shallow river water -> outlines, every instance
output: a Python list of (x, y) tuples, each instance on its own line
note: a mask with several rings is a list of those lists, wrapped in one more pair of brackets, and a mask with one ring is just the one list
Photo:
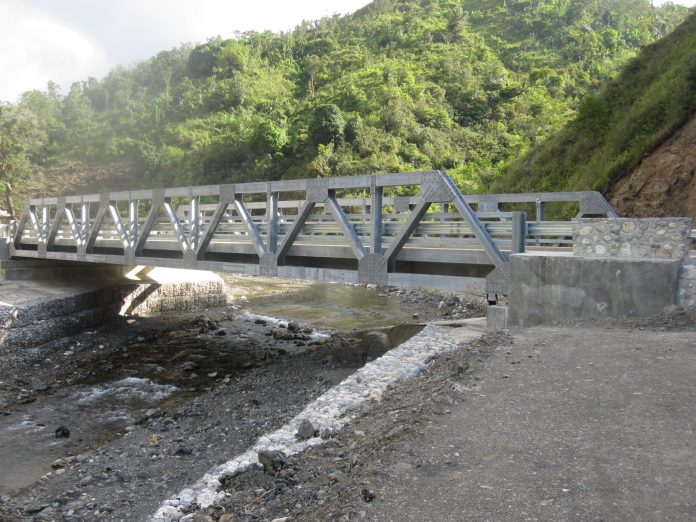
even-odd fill
[[(229, 278), (227, 282), (230, 295), (241, 309), (230, 311), (229, 317), (219, 322), (226, 335), (199, 334), (198, 326), (167, 333), (155, 339), (126, 343), (110, 353), (86, 382), (39, 393), (34, 403), (24, 405), (10, 415), (0, 418), (0, 494), (9, 494), (31, 485), (52, 470), (51, 465), (56, 459), (90, 450), (121, 436), (132, 425), (155, 408), (170, 408), (202, 393), (220, 379), (283, 354), (302, 349), (304, 343), (275, 341), (268, 333), (278, 322), (270, 318), (293, 320), (313, 328), (305, 342), (319, 342), (330, 337), (332, 331), (366, 330), (408, 322), (412, 316), (402, 310), (398, 301), (363, 287), (323, 283), (310, 285), (257, 278)], [(63, 425), (70, 430), (70, 438), (56, 438), (55, 430)], [(56, 364), (60, 364), (60, 357), (72, 357), (71, 350), (59, 355)], [(265, 315), (267, 325), (257, 323)]]

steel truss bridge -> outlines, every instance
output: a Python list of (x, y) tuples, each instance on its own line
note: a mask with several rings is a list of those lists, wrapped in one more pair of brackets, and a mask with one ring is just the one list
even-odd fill
[[(422, 172), (215, 185), (115, 192), (76, 196), (47, 197), (30, 200), (19, 219), (11, 225), (10, 254), (14, 257), (111, 264), (161, 266), (280, 277), (382, 285), (406, 286), (506, 294), (508, 255), (531, 249), (566, 249), (572, 246), (571, 221), (546, 221), (543, 214), (547, 205), (575, 205), (578, 217), (601, 216), (616, 217), (616, 213), (598, 192), (463, 195), (446, 172), (430, 171)], [(526, 213), (535, 214), (531, 221)]]

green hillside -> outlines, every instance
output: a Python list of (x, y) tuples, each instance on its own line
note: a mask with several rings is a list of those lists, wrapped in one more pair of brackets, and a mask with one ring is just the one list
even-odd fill
[(597, 94), (583, 100), (575, 117), (560, 131), (540, 146), (502, 172), (492, 184), (493, 190), (510, 191), (541, 190), (578, 190), (591, 189), (605, 191), (618, 179), (633, 168), (648, 153), (685, 122), (696, 111), (696, 14), (692, 14), (669, 36), (644, 48), (640, 55), (631, 61), (618, 77), (606, 83)]
[[(0, 179), (19, 181), (38, 168), (58, 168), (78, 162), (127, 170), (143, 186), (259, 180), (401, 171), (435, 168), (447, 170), (464, 187), (472, 191), (497, 179), (507, 163), (522, 156), (569, 122), (585, 96), (596, 91), (602, 80), (610, 78), (644, 46), (669, 33), (686, 15), (687, 9), (672, 5), (654, 8), (649, 0), (377, 0), (356, 13), (303, 24), (287, 34), (246, 33), (232, 39), (213, 39), (204, 44), (165, 51), (130, 68), (116, 68), (101, 80), (92, 78), (73, 84), (65, 94), (52, 85), (45, 91), (27, 92), (17, 106), (0, 107), (0, 127), (5, 130), (6, 155), (14, 160), (0, 171)], [(587, 121), (597, 103), (583, 102), (579, 122)], [(513, 174), (520, 184), (525, 176)]]

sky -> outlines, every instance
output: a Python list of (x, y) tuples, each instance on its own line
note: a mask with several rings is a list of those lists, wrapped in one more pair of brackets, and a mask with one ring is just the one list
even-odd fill
[[(314, 20), (325, 16), (352, 12), (367, 4), (370, 0), (93, 0), (0, 0), (0, 101), (15, 102), (22, 92), (32, 89), (45, 89), (48, 81), (54, 81), (66, 92), (72, 82), (92, 77), (100, 78), (116, 65), (128, 65), (186, 42), (203, 42), (214, 36), (232, 37), (236, 31), (283, 31), (291, 29), (304, 20)], [(682, 5), (695, 6), (696, 0), (678, 0)], [(665, 0), (655, 0), (656, 5)]]
[(352, 12), (367, 4), (369, 0), (89, 0), (0, 0), (0, 101), (15, 102), (22, 92), (32, 89), (45, 89), (49, 80), (56, 82), (66, 92), (71, 83), (91, 76), (101, 78), (116, 65), (128, 65), (187, 42), (203, 42), (214, 36), (232, 37), (236, 31), (285, 31), (293, 28), (304, 20), (315, 20), (325, 16)]

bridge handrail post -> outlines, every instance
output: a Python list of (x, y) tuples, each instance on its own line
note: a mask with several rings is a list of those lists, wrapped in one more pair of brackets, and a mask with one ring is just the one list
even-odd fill
[(526, 219), (526, 212), (518, 211), (514, 211), (512, 214), (512, 239), (511, 254), (524, 253), (526, 249), (526, 236), (527, 232)]
[(371, 206), (370, 210), (371, 228), (371, 252), (374, 254), (382, 254), (383, 216), (382, 217), (383, 198), (383, 187), (377, 187), (373, 179), (373, 185), (371, 188)]

